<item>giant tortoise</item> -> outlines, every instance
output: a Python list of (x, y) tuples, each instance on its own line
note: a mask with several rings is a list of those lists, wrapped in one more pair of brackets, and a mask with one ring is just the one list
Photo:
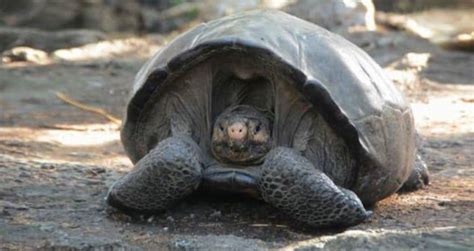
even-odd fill
[(398, 191), (405, 184), (409, 187), (419, 187), (426, 183), (427, 173), (423, 167), (417, 168), (414, 120), (410, 106), (377, 64), (363, 51), (348, 41), (313, 24), (279, 11), (271, 10), (259, 10), (237, 14), (202, 24), (179, 36), (163, 48), (144, 65), (136, 76), (121, 133), (121, 137), (125, 150), (135, 166), (132, 171), (117, 181), (109, 190), (107, 201), (110, 205), (128, 212), (155, 213), (167, 209), (179, 200), (200, 190), (248, 194), (264, 200), (295, 219), (314, 227), (349, 226), (363, 222), (372, 213), (366, 207)]

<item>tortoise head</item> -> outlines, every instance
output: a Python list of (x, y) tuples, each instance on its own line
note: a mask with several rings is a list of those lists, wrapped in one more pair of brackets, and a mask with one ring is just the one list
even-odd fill
[(240, 164), (255, 164), (261, 162), (266, 154), (271, 149), (271, 133), (270, 122), (266, 116), (251, 106), (245, 105), (233, 106), (223, 111), (217, 118), (214, 125), (211, 142), (211, 149), (214, 156), (218, 159), (225, 162)]

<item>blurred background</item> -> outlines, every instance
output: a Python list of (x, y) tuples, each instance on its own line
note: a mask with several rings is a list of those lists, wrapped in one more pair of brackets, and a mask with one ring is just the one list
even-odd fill
[[(0, 250), (235, 250), (253, 250), (279, 248), (310, 250), (328, 249), (333, 250), (414, 250), (472, 250), (474, 231), (474, 106), (474, 0), (147, 0), (0, 0)], [(430, 187), (404, 196), (394, 195), (376, 206), (371, 220), (343, 233), (309, 230), (295, 224), (265, 204), (258, 201), (239, 201), (193, 198), (156, 217), (134, 219), (125, 215), (107, 214), (103, 198), (111, 184), (133, 167), (120, 144), (119, 129), (135, 74), (144, 62), (178, 35), (200, 23), (241, 11), (260, 8), (279, 9), (337, 33), (366, 51), (380, 66), (411, 103), (419, 136), (420, 153), (427, 163), (432, 175)]]
[[(0, 51), (16, 46), (29, 46), (50, 51), (60, 47), (73, 46), (104, 39), (106, 34), (117, 33), (145, 34), (156, 33), (162, 34), (189, 27), (197, 23), (217, 18), (240, 11), (259, 8), (271, 8), (280, 9), (334, 31), (340, 32), (354, 26), (364, 27), (369, 30), (376, 30), (376, 24), (389, 26), (393, 28), (407, 29), (423, 37), (439, 43), (451, 43), (460, 36), (465, 40), (472, 40), (474, 0), (466, 0), (339, 0), (243, 0), (239, 1), (225, 0), (84, 0), (71, 1), (50, 0), (1, 0), (0, 5)], [(67, 33), (56, 34), (42, 42), (44, 34), (39, 31), (54, 31), (81, 29), (84, 31), (71, 31)], [(400, 16), (388, 16), (383, 13), (404, 14), (402, 19)]]

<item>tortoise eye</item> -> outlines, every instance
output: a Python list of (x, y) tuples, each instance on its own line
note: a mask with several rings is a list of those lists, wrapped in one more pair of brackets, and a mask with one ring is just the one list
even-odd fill
[(221, 125), (220, 124), (219, 128), (222, 133), (224, 131), (224, 127)]
[(261, 129), (261, 124), (258, 124), (255, 129), (255, 133), (256, 131), (258, 133)]

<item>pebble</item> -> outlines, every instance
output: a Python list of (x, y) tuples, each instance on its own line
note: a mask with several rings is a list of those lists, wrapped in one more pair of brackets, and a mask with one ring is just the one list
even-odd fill
[(31, 176), (31, 175), (25, 172), (21, 172), (19, 175), (20, 178), (30, 178)]
[(192, 242), (188, 240), (184, 240), (182, 239), (180, 240), (176, 240), (174, 243), (174, 248), (177, 248), (179, 250), (191, 250), (192, 244)]
[(91, 169), (93, 170), (92, 171), (98, 174), (103, 173), (107, 172), (105, 171), (107, 170), (103, 167), (95, 167)]
[(149, 223), (153, 222), (154, 218), (154, 216), (151, 216), (151, 217), (147, 219), (148, 224)]
[(209, 217), (212, 218), (218, 218), (222, 216), (222, 213), (219, 211), (213, 211), (215, 212), (211, 213)]
[(40, 165), (40, 168), (43, 169), (47, 170), (51, 170), (56, 168), (53, 164), (45, 163), (44, 163)]
[(9, 212), (3, 208), (0, 210), (0, 216), (10, 216), (11, 215), (10, 212)]
[(4, 208), (5, 209), (23, 210), (29, 210), (29, 207), (25, 205), (13, 203), (8, 201), (0, 200), (0, 206)]
[(42, 223), (40, 226), (40, 230), (42, 231), (49, 232), (53, 232), (55, 229), (55, 225), (51, 223)]

